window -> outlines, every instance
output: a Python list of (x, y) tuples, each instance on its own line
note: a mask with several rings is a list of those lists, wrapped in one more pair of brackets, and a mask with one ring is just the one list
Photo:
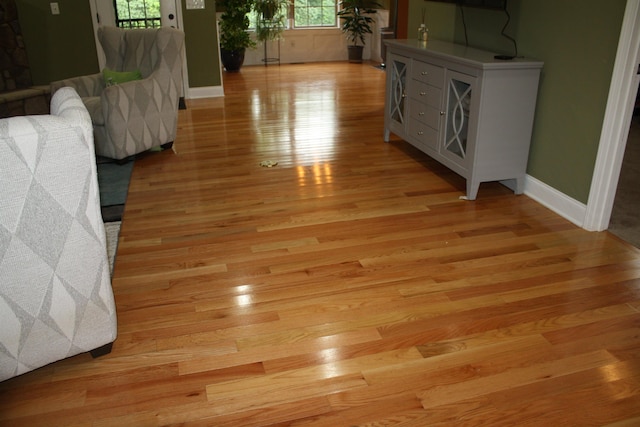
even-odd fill
[[(293, 19), (287, 19), (288, 22), (285, 28), (308, 29), (321, 27), (332, 28), (336, 28), (338, 24), (336, 15), (337, 9), (337, 0), (291, 0), (291, 6), (293, 9)], [(250, 21), (250, 29), (255, 30), (257, 26), (257, 13), (253, 11), (247, 14)], [(283, 13), (284, 16), (292, 16), (288, 11)], [(127, 0), (118, 0), (122, 2)]]
[[(271, 22), (275, 22), (281, 24), (285, 29), (289, 28), (288, 19), (288, 7), (284, 6), (279, 10), (275, 12), (267, 19), (262, 21), (263, 25), (267, 25)], [(258, 21), (263, 19), (263, 15), (259, 13), (254, 10), (250, 11), (252, 12), (247, 13), (250, 23), (249, 29), (255, 30), (260, 26)]]
[(116, 16), (116, 26), (123, 28), (146, 28), (161, 27), (160, 0), (114, 0)]
[(337, 27), (337, 19), (336, 15), (337, 9), (337, 4), (336, 0), (294, 0), (294, 28), (333, 27)]

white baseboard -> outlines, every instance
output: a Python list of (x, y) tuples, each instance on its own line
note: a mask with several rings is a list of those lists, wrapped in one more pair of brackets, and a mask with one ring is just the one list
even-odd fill
[(525, 194), (556, 213), (580, 227), (583, 227), (586, 214), (586, 205), (574, 199), (531, 176), (527, 175), (525, 181), (525, 185), (524, 194)]
[(191, 99), (213, 97), (220, 97), (224, 96), (223, 86), (211, 86), (207, 87), (201, 87), (189, 88), (188, 95), (187, 99)]

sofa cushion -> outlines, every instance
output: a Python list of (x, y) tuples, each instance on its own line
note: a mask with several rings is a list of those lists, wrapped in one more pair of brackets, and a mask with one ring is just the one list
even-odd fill
[(142, 79), (142, 76), (139, 70), (131, 71), (123, 71), (121, 72), (115, 71), (105, 68), (103, 71), (103, 77), (105, 86), (110, 86), (114, 85)]

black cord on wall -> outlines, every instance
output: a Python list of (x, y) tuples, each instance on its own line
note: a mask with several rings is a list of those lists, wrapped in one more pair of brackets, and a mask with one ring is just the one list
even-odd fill
[[(516, 40), (512, 37), (505, 33), (511, 19), (508, 9), (507, 0), (505, 0), (504, 11), (507, 17), (507, 20), (501, 31), (501, 35), (506, 38), (512, 41), (514, 45), (515, 52), (513, 56), (507, 55), (496, 55), (495, 57), (496, 59), (509, 60), (516, 58), (518, 55), (518, 48)], [(461, 14), (465, 40), (465, 45), (469, 47), (468, 35), (466, 21), (464, 11), (464, 7), (459, 2), (458, 4)]]
[(506, 38), (512, 41), (514, 45), (514, 49), (515, 51), (514, 55), (510, 57), (506, 55), (503, 56), (499, 55), (496, 56), (497, 59), (512, 59), (517, 57), (518, 55), (518, 49), (516, 40), (510, 36), (505, 33), (505, 31), (509, 24), (511, 19), (510, 15), (507, 8), (507, 0), (505, 0), (505, 6), (504, 10), (507, 17), (507, 21), (502, 29), (501, 34)]
[(468, 40), (467, 28), (466, 23), (463, 5), (459, 4), (459, 7), (461, 14), (463, 26), (465, 39), (465, 45), (467, 46), (469, 45)]

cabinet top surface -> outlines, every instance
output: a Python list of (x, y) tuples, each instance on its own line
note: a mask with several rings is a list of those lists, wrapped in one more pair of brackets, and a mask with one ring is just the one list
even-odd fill
[(414, 54), (441, 58), (445, 60), (457, 62), (471, 66), (486, 69), (503, 69), (526, 68), (542, 68), (543, 62), (528, 58), (524, 58), (520, 57), (509, 60), (501, 60), (495, 58), (496, 53), (453, 43), (436, 40), (430, 40), (426, 43), (418, 40), (408, 39), (388, 39), (383, 40), (389, 49), (398, 48), (403, 50), (412, 52)]

